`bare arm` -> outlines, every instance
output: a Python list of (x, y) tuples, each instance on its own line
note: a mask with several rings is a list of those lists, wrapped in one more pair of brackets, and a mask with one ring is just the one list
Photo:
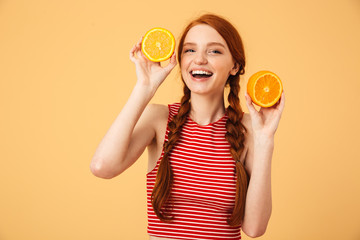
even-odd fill
[[(155, 131), (151, 124), (151, 114), (150, 107), (147, 107), (147, 111), (144, 110), (152, 96), (144, 89), (136, 85), (129, 99), (109, 129), (97, 148), (90, 165), (92, 173), (96, 176), (104, 178), (111, 178), (117, 176), (133, 164), (142, 153), (146, 147), (155, 136)], [(142, 131), (141, 135), (137, 134), (133, 136), (133, 132), (138, 133), (136, 132)], [(141, 121), (139, 119), (141, 115)], [(136, 131), (134, 129), (136, 125)]]
[(249, 237), (259, 237), (265, 233), (272, 210), (271, 180), (271, 163), (274, 146), (274, 141), (272, 137), (267, 139), (261, 138), (253, 137), (249, 142), (249, 146), (245, 163), (246, 169), (250, 176), (250, 180), (247, 192), (244, 221), (243, 222), (242, 229)]
[(265, 233), (272, 211), (271, 175), (271, 165), (274, 146), (274, 136), (278, 126), (285, 103), (285, 97), (283, 92), (278, 104), (268, 108), (261, 108), (259, 112), (255, 109), (249, 96), (245, 96), (247, 106), (249, 110), (250, 114), (251, 123), (247, 123), (249, 131), (245, 137), (249, 139), (248, 152), (245, 161), (245, 167), (250, 176), (250, 180), (247, 192), (245, 207), (245, 213), (242, 226), (243, 231), (250, 237), (259, 237)]
[(155, 136), (155, 131), (154, 122), (157, 116), (156, 108), (148, 104), (158, 88), (176, 64), (176, 60), (175, 53), (172, 57), (169, 64), (165, 67), (161, 67), (159, 63), (155, 63), (148, 60), (141, 52), (141, 40), (130, 50), (130, 59), (135, 63), (137, 78), (137, 82), (127, 102), (101, 141), (91, 161), (90, 166), (91, 172), (96, 176), (103, 178), (112, 178), (123, 172), (135, 162), (143, 152), (147, 145), (149, 145)]

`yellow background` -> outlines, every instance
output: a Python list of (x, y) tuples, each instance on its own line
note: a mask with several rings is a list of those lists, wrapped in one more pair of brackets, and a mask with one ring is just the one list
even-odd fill
[[(147, 239), (146, 186), (147, 152), (124, 173), (110, 180), (98, 179), (90, 173), (89, 164), (97, 146), (129, 97), (136, 80), (134, 64), (129, 60), (129, 51), (135, 42), (150, 28), (160, 26), (169, 29), (178, 39), (182, 30), (189, 21), (203, 13), (212, 12), (227, 17), (238, 29), (244, 42), (247, 61), (245, 74), (242, 78), (241, 101), (244, 101), (244, 90), (249, 76), (259, 70), (268, 69), (278, 74), (283, 81), (286, 98), (285, 109), (276, 135), (272, 166), (273, 211), (266, 234), (258, 239), (288, 240), (333, 239), (360, 240), (360, 152), (359, 136), (360, 44), (360, 2), (356, 0), (329, 1), (245, 0), (200, 1), (184, 0), (175, 3), (171, 1), (107, 1), (93, 0), (34, 1), (2, 0), (0, 4), (0, 131), (1, 140), (0, 181), (0, 240), (34, 239), (39, 240), (85, 240)], [(160, 88), (151, 102), (164, 104), (180, 101), (181, 85), (177, 67)], [(243, 109), (247, 112), (246, 105), (242, 102)], [(242, 239), (251, 239), (244, 234)]]

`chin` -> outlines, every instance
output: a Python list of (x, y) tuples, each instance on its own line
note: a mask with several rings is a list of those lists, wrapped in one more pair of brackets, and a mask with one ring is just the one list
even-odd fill
[[(191, 94), (204, 95), (213, 95), (218, 93), (219, 89), (213, 89), (206, 86), (201, 86), (187, 85), (191, 92)], [(223, 89), (221, 93), (222, 95), (223, 93)]]
[(185, 81), (186, 86), (190, 89), (191, 93), (201, 94), (205, 94), (209, 92), (209, 89), (207, 85), (206, 87), (206, 84), (193, 83)]

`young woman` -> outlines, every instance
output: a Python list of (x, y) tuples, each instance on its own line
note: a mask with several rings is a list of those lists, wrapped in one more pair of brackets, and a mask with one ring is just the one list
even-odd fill
[[(178, 62), (174, 53), (166, 67), (148, 60), (141, 52), (141, 40), (130, 50), (130, 58), (136, 66), (137, 82), (127, 102), (99, 145), (91, 163), (91, 170), (95, 176), (103, 178), (113, 178), (129, 168), (140, 156), (147, 146), (148, 152), (147, 194), (148, 206), (148, 232), (151, 240), (170, 239), (241, 239), (241, 230), (251, 237), (258, 237), (265, 233), (272, 209), (271, 188), (271, 163), (274, 146), (274, 135), (278, 126), (285, 102), (284, 92), (277, 104), (270, 108), (255, 109), (249, 96), (245, 95), (246, 105), (250, 114), (242, 112), (239, 101), (240, 75), (244, 75), (245, 57), (242, 41), (236, 29), (225, 19), (216, 15), (206, 14), (191, 22), (185, 29), (179, 42), (177, 54), (184, 86), (181, 102), (167, 105), (148, 104), (158, 88)], [(225, 108), (224, 89), (227, 85), (231, 88), (228, 97), (229, 106)]]

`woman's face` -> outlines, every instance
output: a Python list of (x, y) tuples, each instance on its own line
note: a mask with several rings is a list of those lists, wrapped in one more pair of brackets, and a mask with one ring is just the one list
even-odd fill
[(235, 75), (238, 69), (234, 69), (235, 63), (226, 42), (216, 30), (207, 24), (201, 24), (195, 26), (190, 29), (185, 38), (182, 52), (181, 63), (181, 70), (182, 76), (186, 84), (192, 93), (203, 94), (214, 94), (219, 93), (223, 94), (225, 84), (230, 74)]

